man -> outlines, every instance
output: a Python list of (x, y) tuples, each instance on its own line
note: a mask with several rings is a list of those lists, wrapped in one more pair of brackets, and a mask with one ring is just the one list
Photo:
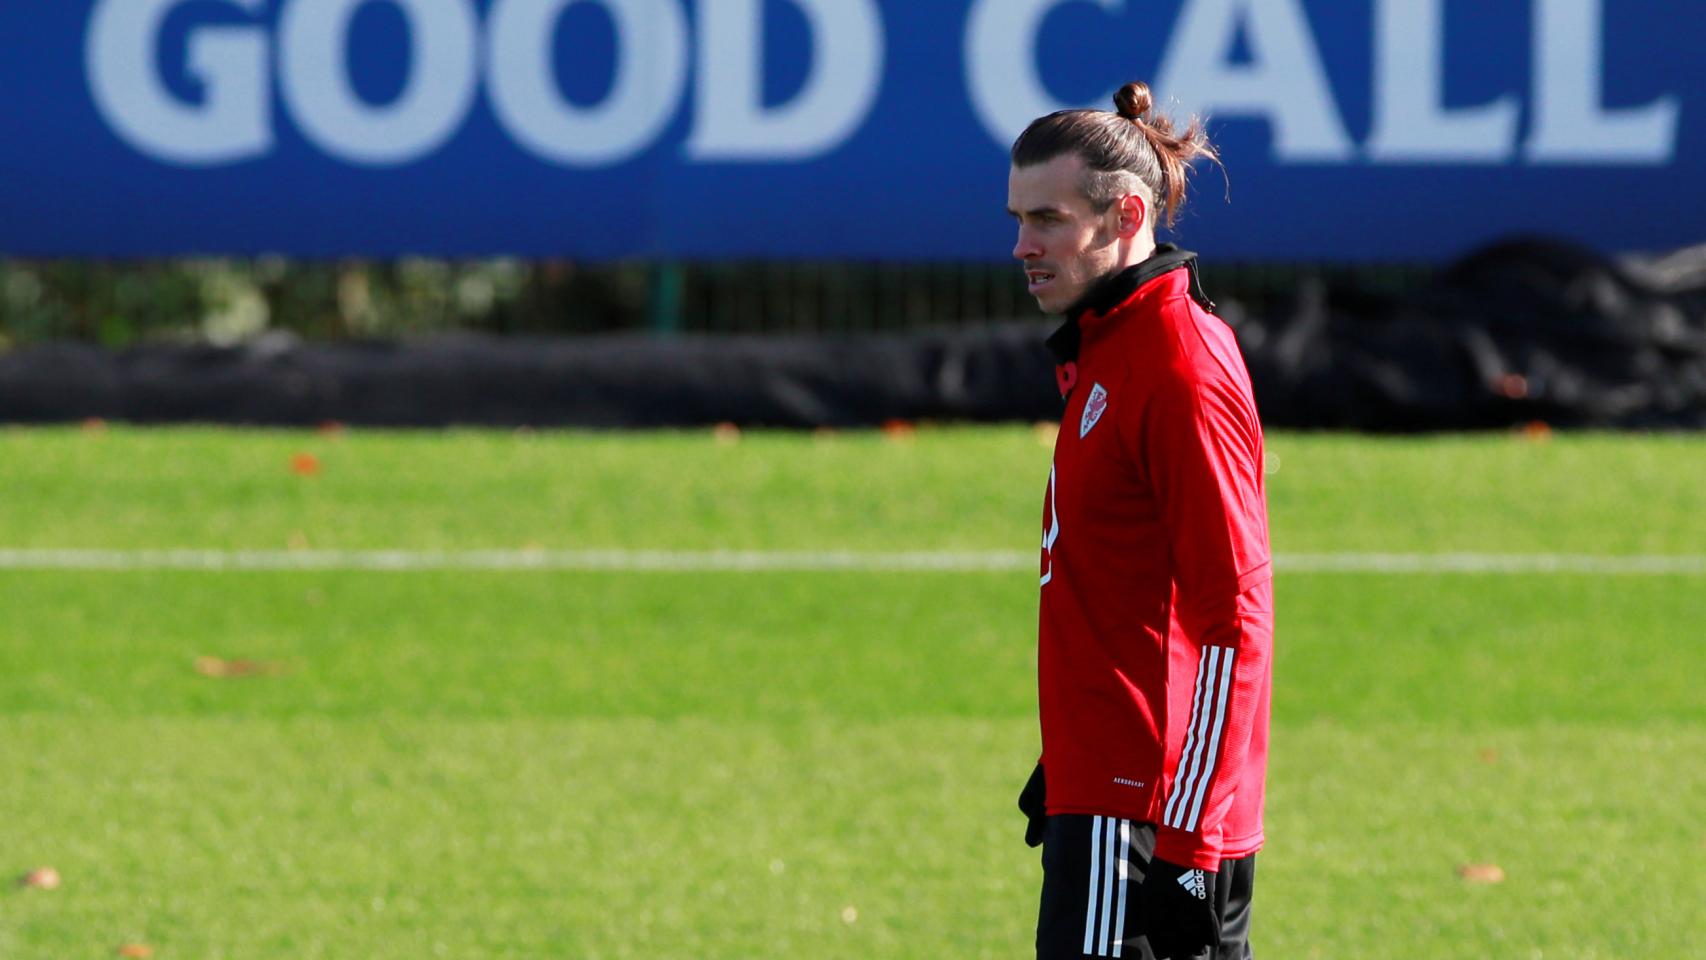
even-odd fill
[(1037, 936), (1037, 957), (1248, 958), (1255, 853), (1261, 846), (1272, 643), (1271, 569), (1263, 485), (1263, 438), (1244, 364), (1233, 336), (1200, 289), (1194, 255), (1154, 241), (1155, 221), (1172, 225), (1193, 159), (1216, 156), (1196, 125), (1178, 134), (1164, 117), (1151, 116), (1148, 87), (1130, 83), (1115, 96), (1118, 111), (1061, 111), (1033, 122), (1013, 145), (1008, 198), (1030, 291), (1046, 312), (1065, 314), (1065, 323), (1049, 340), (1066, 405), (1045, 498), (1039, 642), (1039, 695), (1043, 755), (1019, 803), (1032, 819), (1027, 841), (1042, 846), (1044, 876)]

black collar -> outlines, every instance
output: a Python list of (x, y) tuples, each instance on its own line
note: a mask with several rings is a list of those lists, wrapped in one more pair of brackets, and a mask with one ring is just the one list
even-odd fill
[(1190, 268), (1190, 295), (1211, 312), (1215, 307), (1203, 291), (1198, 277), (1195, 253), (1183, 250), (1170, 243), (1159, 244), (1150, 257), (1100, 281), (1066, 311), (1066, 320), (1045, 342), (1060, 364), (1077, 360), (1081, 343), (1080, 319), (1087, 313), (1105, 314), (1126, 301), (1139, 289), (1150, 281), (1182, 266)]

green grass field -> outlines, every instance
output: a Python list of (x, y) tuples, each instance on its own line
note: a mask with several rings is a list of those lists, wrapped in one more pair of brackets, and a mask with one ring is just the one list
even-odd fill
[[(233, 572), (0, 569), (0, 959), (106, 958), (129, 942), (174, 958), (1015, 958), (1029, 953), (1039, 869), (1013, 802), (1036, 754), (1033, 659), (1037, 584), (1032, 572)], [(1698, 957), (1706, 932), (1706, 575), (1281, 573), (1269, 830), (1257, 880), (1256, 949), (1264, 958)], [(921, 429), (915, 436), (751, 434), (730, 445), (707, 434), (310, 433), (0, 429), (0, 548), (422, 549), (579, 548), (914, 551), (1034, 549), (1049, 453), (1032, 429)], [(1313, 552), (1706, 554), (1706, 436), (1386, 439), (1282, 434), (1269, 438), (1275, 549)], [(206, 676), (200, 657), (248, 658), (273, 668), (253, 676)], [(64, 879), (58, 889), (23, 888), (9, 879), (50, 864)], [(1498, 865), (1503, 883), (1470, 883), (1457, 874), (1466, 864)], [(292, 473), (296, 453), (318, 457), (317, 476)]]

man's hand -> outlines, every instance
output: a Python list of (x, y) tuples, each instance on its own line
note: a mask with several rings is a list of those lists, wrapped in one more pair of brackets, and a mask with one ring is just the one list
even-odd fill
[(1218, 942), (1220, 924), (1215, 905), (1215, 874), (1201, 869), (1184, 867), (1158, 859), (1151, 860), (1141, 888), (1139, 922), (1157, 960), (1190, 960)]
[(1019, 808), (1028, 818), (1025, 840), (1028, 846), (1037, 847), (1043, 842), (1044, 828), (1046, 821), (1046, 790), (1043, 767), (1039, 761), (1017, 800)]

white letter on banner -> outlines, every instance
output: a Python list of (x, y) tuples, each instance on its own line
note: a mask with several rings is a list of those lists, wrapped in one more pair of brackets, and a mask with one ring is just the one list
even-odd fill
[(1377, 14), (1374, 74), (1375, 112), (1373, 130), (1366, 148), (1372, 160), (1392, 162), (1432, 162), (1443, 161), (1497, 163), (1509, 160), (1514, 154), (1519, 103), (1509, 94), (1482, 106), (1448, 110), (1443, 107), (1443, 0), (1379, 0)]
[[(259, 28), (224, 26), (198, 29), (188, 40), (187, 66), (205, 88), (204, 102), (198, 105), (177, 100), (161, 80), (156, 54), (161, 29), (169, 13), (187, 0), (101, 0), (92, 13), (85, 50), (86, 68), (93, 100), (108, 125), (132, 147), (159, 160), (184, 165), (218, 165), (266, 154), (273, 144), (268, 73), (267, 39)], [(253, 13), (262, 11), (267, 0), (228, 0), (232, 5)]]
[(1664, 165), (1674, 159), (1679, 105), (1676, 96), (1666, 96), (1644, 106), (1614, 110), (1602, 109), (1603, 50), (1601, 0), (1537, 0), (1533, 55), (1536, 71), (1533, 127), (1525, 148), (1528, 159), (1535, 163), (1637, 164)]
[(845, 141), (866, 117), (881, 84), (884, 49), (882, 18), (873, 0), (790, 0), (807, 15), (812, 41), (811, 71), (801, 92), (785, 104), (766, 108), (762, 102), (763, 68), (763, 6), (760, 0), (717, 0), (699, 5), (697, 30), (696, 123), (687, 147), (690, 156), (704, 160), (783, 160), (804, 158), (826, 153)]
[(490, 91), (495, 112), (506, 129), (528, 149), (550, 161), (573, 167), (612, 166), (642, 151), (663, 131), (678, 105), (686, 79), (687, 33), (684, 16), (675, 0), (598, 0), (614, 19), (617, 41), (616, 76), (610, 93), (601, 104), (585, 108), (568, 102), (557, 85), (552, 40), (560, 17), (577, 0), (498, 0), (489, 16), (488, 55)]
[[(1033, 119), (1074, 105), (1058, 103), (1050, 95), (1037, 70), (1036, 42), (1042, 21), (1052, 8), (1074, 0), (978, 0), (969, 13), (964, 55), (968, 88), (975, 112), (986, 129), (1003, 147), (1011, 144)], [(1107, 11), (1119, 11), (1125, 0), (1092, 0)], [(1109, 107), (1113, 93), (1111, 89), (1095, 104), (1084, 105)]]
[(298, 0), (285, 6), (279, 34), (282, 91), (295, 119), (309, 139), (333, 155), (353, 163), (378, 166), (397, 165), (420, 159), (438, 148), (454, 133), (469, 111), (478, 87), (477, 41), (478, 21), (468, 0), (391, 0), (407, 19), (411, 40), (410, 73), (403, 92), (392, 105), (374, 106), (363, 102), (350, 83), (346, 52), (351, 19), (358, 8), (370, 0)]
[[(1265, 117), (1272, 127), (1275, 156), (1280, 160), (1302, 162), (1346, 161), (1354, 151), (1338, 113), (1305, 16), (1295, 0), (1193, 0), (1185, 6), (1162, 61), (1156, 86), (1159, 94), (1177, 101), (1188, 111), (1216, 116), (1243, 115)], [(1254, 60), (1249, 66), (1226, 62), (1242, 23)]]

